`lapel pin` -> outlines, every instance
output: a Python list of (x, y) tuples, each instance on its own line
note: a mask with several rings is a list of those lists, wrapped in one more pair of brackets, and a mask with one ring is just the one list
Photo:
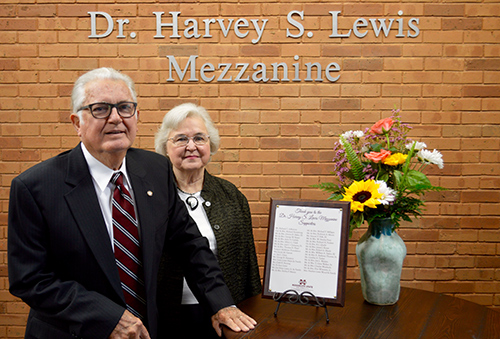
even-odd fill
[(151, 197), (152, 195), (153, 197), (153, 192), (149, 190), (148, 192), (147, 190), (147, 195)]

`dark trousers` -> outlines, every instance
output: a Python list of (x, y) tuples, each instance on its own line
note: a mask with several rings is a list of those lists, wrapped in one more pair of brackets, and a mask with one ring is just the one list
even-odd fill
[(180, 305), (181, 313), (179, 324), (173, 326), (176, 328), (169, 328), (168, 335), (164, 338), (158, 338), (161, 339), (211, 339), (219, 338), (211, 323), (211, 315), (208, 315), (199, 304), (195, 304), (191, 305)]

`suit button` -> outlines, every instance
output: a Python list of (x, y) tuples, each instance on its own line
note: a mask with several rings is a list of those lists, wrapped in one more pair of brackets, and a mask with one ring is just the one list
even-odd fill
[(220, 227), (217, 223), (215, 226), (214, 224), (214, 229), (217, 230), (221, 229), (220, 228)]
[(211, 202), (209, 201), (205, 201), (205, 205), (208, 207), (212, 206), (211, 205)]

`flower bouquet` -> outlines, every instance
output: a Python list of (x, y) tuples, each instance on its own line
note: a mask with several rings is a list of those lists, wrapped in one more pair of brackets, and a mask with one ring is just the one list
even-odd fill
[(421, 209), (425, 202), (420, 197), (427, 191), (442, 190), (441, 187), (434, 186), (422, 171), (429, 164), (434, 164), (443, 169), (442, 155), (437, 150), (429, 151), (425, 143), (411, 140), (406, 136), (412, 127), (401, 122), (399, 110), (393, 110), (393, 116), (381, 120), (365, 131), (349, 131), (342, 134), (334, 147), (335, 151), (334, 162), (338, 183), (325, 183), (315, 186), (332, 193), (328, 199), (350, 201), (350, 233), (366, 221), (370, 227), (357, 243), (356, 250), (360, 271), (361, 287), (364, 298), (367, 302), (378, 305), (393, 305), (399, 298), (401, 277), (403, 261), (406, 255), (406, 247), (404, 242), (394, 230), (399, 226), (401, 220), (411, 221), (411, 216), (417, 217), (421, 215)]
[(430, 181), (422, 171), (429, 164), (434, 164), (443, 169), (443, 162), (441, 153), (436, 150), (431, 151), (426, 149), (426, 143), (410, 140), (407, 135), (411, 127), (401, 121), (399, 110), (393, 110), (391, 117), (383, 119), (364, 131), (348, 131), (342, 134), (334, 146), (334, 173), (338, 179), (337, 183), (322, 183), (315, 186), (332, 193), (329, 200), (351, 201), (350, 233), (366, 221), (369, 225), (375, 218), (390, 218), (395, 228), (399, 226), (401, 220), (411, 221), (410, 216), (416, 217), (421, 216), (421, 209), (424, 203), (420, 196), (427, 191), (443, 190), (443, 188), (432, 185)]

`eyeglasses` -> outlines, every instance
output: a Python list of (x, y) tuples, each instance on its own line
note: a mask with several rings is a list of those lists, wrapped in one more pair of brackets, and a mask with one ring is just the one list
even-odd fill
[(207, 144), (209, 140), (210, 136), (205, 134), (204, 134), (199, 133), (192, 137), (189, 137), (185, 135), (177, 135), (173, 137), (168, 139), (169, 140), (176, 146), (180, 147), (187, 146), (189, 142), (189, 140), (193, 140), (194, 144), (199, 146)]
[(113, 108), (116, 108), (119, 115), (123, 118), (129, 118), (135, 115), (137, 106), (137, 103), (133, 102), (122, 102), (115, 104), (108, 103), (104, 102), (98, 102), (81, 107), (78, 111), (88, 109), (94, 118), (99, 119), (105, 119), (109, 117)]

